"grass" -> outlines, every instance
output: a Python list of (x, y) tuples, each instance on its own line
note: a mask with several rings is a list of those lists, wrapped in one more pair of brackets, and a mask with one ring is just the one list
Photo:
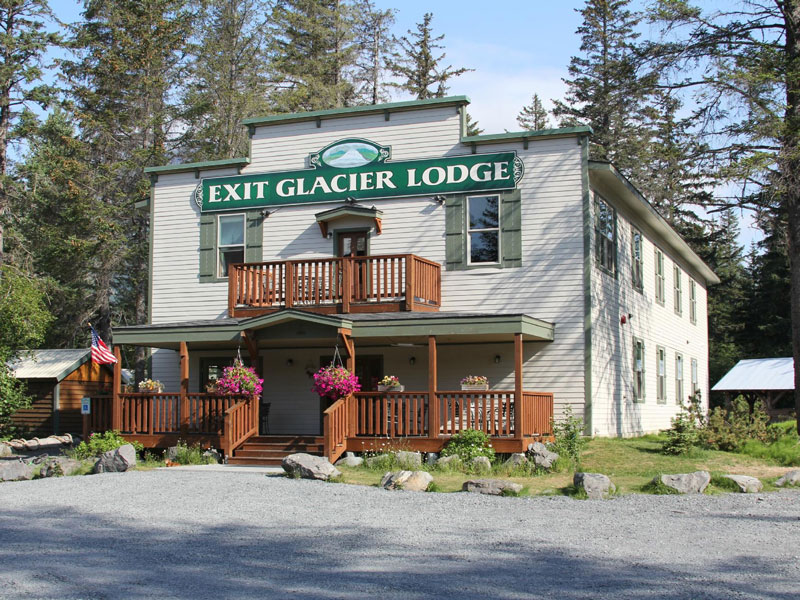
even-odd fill
[[(786, 471), (786, 467), (778, 466), (772, 461), (743, 454), (708, 450), (697, 450), (688, 455), (670, 456), (660, 453), (665, 437), (659, 434), (633, 438), (597, 438), (589, 442), (581, 458), (580, 471), (602, 473), (608, 476), (617, 487), (616, 495), (636, 493), (666, 493), (665, 486), (651, 483), (654, 477), (663, 473), (683, 473), (701, 470), (709, 471), (714, 477), (708, 492), (717, 493), (739, 490), (733, 482), (723, 478), (723, 474), (744, 474), (758, 477), (765, 485), (765, 490), (776, 489), (770, 483)], [(566, 469), (541, 475), (519, 467), (511, 469), (498, 465), (492, 473), (479, 476), (505, 479), (521, 484), (525, 488), (520, 495), (541, 496), (552, 495), (585, 496), (572, 486), (573, 469)], [(463, 483), (477, 475), (466, 474), (455, 468), (443, 470), (432, 468), (436, 490), (447, 493), (461, 491)], [(340, 467), (343, 482), (358, 485), (377, 486), (386, 470)]]

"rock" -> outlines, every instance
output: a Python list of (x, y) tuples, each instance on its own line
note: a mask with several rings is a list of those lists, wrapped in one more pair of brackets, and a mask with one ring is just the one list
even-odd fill
[(471, 462), (472, 466), (476, 471), (482, 472), (491, 471), (491, 462), (488, 457), (483, 456), (479, 456), (473, 458)]
[(703, 493), (710, 482), (710, 474), (706, 471), (697, 471), (693, 473), (679, 474), (668, 474), (655, 477), (653, 481), (657, 483), (659, 481), (665, 485), (683, 494), (693, 493), (698, 494)]
[(388, 454), (380, 454), (375, 456), (369, 457), (365, 461), (367, 466), (371, 468), (377, 466), (381, 464), (385, 464), (392, 461), (392, 456)]
[(282, 467), (290, 476), (306, 479), (312, 479), (326, 481), (333, 477), (341, 476), (341, 472), (324, 457), (315, 456), (304, 453), (296, 453), (285, 457), (282, 462)]
[(452, 455), (438, 458), (436, 465), (439, 467), (446, 467), (450, 466), (454, 467), (459, 465), (461, 462), (459, 455)]
[(425, 458), (425, 463), (430, 466), (432, 466), (436, 465), (439, 459), (439, 454), (434, 452), (427, 452)]
[(54, 457), (53, 460), (58, 463), (62, 474), (66, 476), (73, 473), (83, 465), (82, 461), (77, 460), (69, 458), (65, 456), (58, 457)]
[(492, 495), (501, 495), (507, 490), (517, 494), (522, 490), (523, 486), (517, 483), (504, 480), (490, 479), (479, 479), (463, 482), (462, 491)]
[(800, 470), (793, 470), (788, 472), (781, 477), (773, 484), (777, 487), (782, 487), (786, 485), (793, 486), (800, 486)]
[(422, 455), (420, 452), (398, 451), (396, 454), (397, 461), (399, 466), (407, 468), (420, 467), (422, 464)]
[(217, 463), (221, 463), (223, 458), (220, 452), (213, 448), (209, 448), (203, 453), (203, 457), (207, 459), (213, 459)]
[(102, 454), (94, 466), (93, 473), (124, 472), (136, 465), (136, 452), (134, 448), (131, 444), (126, 444), (116, 449), (108, 451)]
[(385, 474), (381, 481), (381, 485), (384, 489), (391, 490), (401, 489), (407, 491), (425, 491), (433, 480), (432, 475), (425, 471), (415, 471), (401, 470), (403, 471), (390, 472)]
[(344, 457), (340, 458), (335, 464), (337, 466), (341, 466), (356, 467), (361, 466), (364, 462), (364, 458), (355, 456), (352, 452), (347, 452)]
[(542, 442), (535, 442), (528, 446), (528, 451), (535, 465), (540, 468), (548, 470), (552, 468), (553, 464), (558, 460), (560, 454), (550, 451)]
[(11, 447), (7, 444), (2, 442), (0, 442), (0, 457), (4, 457), (11, 456), (13, 452), (12, 451)]
[(45, 478), (57, 476), (63, 476), (64, 474), (63, 470), (59, 462), (53, 459), (44, 461), (40, 465), (38, 475), (39, 478)]
[(524, 453), (514, 453), (505, 461), (504, 466), (509, 467), (517, 467), (527, 465), (528, 461)]
[(763, 485), (761, 481), (754, 477), (743, 475), (733, 475), (730, 474), (722, 476), (733, 481), (738, 485), (741, 492), (744, 493), (757, 493), (763, 491)]
[(585, 491), (589, 499), (603, 499), (616, 492), (616, 487), (606, 475), (597, 473), (587, 473), (579, 472), (574, 474), (573, 481), (574, 486)]
[(33, 478), (35, 468), (32, 464), (27, 464), (21, 460), (4, 460), (0, 462), (0, 481), (10, 481), (29, 480)]

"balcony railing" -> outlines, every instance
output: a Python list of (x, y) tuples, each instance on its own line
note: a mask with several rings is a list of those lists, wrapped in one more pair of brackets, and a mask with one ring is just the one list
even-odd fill
[(320, 312), (377, 312), (405, 310), (437, 311), (441, 303), (441, 266), (437, 263), (412, 254), (298, 260), (240, 264), (230, 265), (228, 311), (231, 317), (258, 315), (283, 308), (298, 308)]

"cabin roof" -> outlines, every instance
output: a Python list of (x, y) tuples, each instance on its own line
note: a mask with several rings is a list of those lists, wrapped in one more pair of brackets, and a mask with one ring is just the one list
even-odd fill
[(794, 390), (794, 362), (792, 357), (778, 358), (748, 359), (741, 360), (712, 387), (712, 391), (755, 391), (778, 390)]
[(59, 382), (76, 370), (90, 359), (90, 349), (48, 349), (32, 350), (24, 356), (10, 362), (9, 366), (14, 373), (15, 377), (19, 379), (55, 379)]

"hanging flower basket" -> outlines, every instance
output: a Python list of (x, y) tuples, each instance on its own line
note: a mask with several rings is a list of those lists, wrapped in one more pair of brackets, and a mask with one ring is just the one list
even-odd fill
[(260, 398), (263, 387), (263, 379), (259, 378), (255, 371), (252, 367), (245, 367), (240, 360), (236, 360), (233, 366), (224, 367), (222, 376), (214, 383), (208, 385), (207, 391), (214, 394), (230, 396), (235, 395), (247, 395), (253, 398)]
[(326, 398), (330, 400), (335, 401), (348, 396), (360, 390), (361, 386), (357, 377), (342, 366), (337, 366), (331, 365), (322, 368), (313, 375), (314, 383), (311, 390), (316, 393), (322, 398)]

